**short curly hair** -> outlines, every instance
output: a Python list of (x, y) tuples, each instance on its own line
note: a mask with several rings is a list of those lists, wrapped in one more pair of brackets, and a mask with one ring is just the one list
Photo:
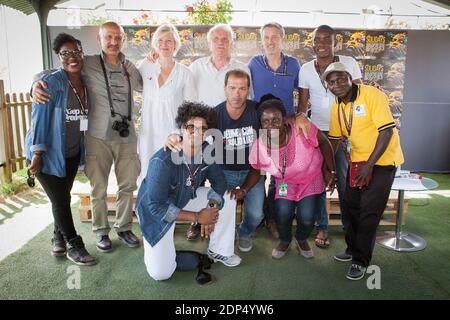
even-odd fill
[(177, 116), (175, 120), (179, 129), (192, 118), (199, 117), (205, 119), (208, 127), (207, 129), (216, 128), (217, 113), (214, 109), (204, 104), (189, 101), (185, 101), (178, 109)]
[(81, 51), (82, 49), (81, 41), (77, 39), (71, 35), (65, 33), (61, 33), (56, 36), (56, 37), (53, 42), (53, 51), (58, 55), (62, 46), (67, 43), (72, 43), (76, 45)]

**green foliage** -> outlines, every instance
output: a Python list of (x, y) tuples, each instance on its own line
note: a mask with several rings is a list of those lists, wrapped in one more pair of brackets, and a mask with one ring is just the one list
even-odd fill
[(80, 171), (78, 171), (77, 176), (76, 174), (75, 180), (81, 183), (88, 183), (89, 181), (87, 177), (84, 172)]
[(189, 18), (193, 24), (204, 25), (212, 25), (220, 23), (228, 24), (232, 19), (232, 12), (233, 5), (227, 0), (218, 0), (215, 4), (211, 3), (207, 0), (199, 0), (185, 7)]
[(97, 26), (101, 25), (111, 19), (108, 19), (108, 17), (94, 15), (94, 14), (90, 12), (85, 15), (81, 17), (82, 26), (83, 25), (93, 25)]
[(27, 169), (25, 168), (21, 170), (20, 170), (13, 174), (12, 182), (10, 183), (4, 183), (0, 185), (0, 197), (2, 196), (4, 197), (13, 195), (18, 193), (28, 188), (28, 186), (26, 182), (27, 178)]

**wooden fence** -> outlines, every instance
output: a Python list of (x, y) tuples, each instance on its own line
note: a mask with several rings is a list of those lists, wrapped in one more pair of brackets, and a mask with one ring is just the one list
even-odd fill
[(0, 114), (1, 122), (0, 141), (0, 160), (3, 172), (2, 177), (5, 182), (12, 182), (12, 173), (17, 171), (26, 167), (25, 144), (25, 137), (31, 123), (31, 114), (32, 102), (29, 93), (25, 93), (15, 94), (17, 93), (7, 94), (4, 91), (4, 83), (0, 79)]

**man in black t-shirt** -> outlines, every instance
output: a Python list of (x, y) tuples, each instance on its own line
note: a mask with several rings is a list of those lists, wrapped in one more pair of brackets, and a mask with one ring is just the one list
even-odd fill
[[(250, 89), (250, 75), (242, 69), (234, 69), (226, 72), (224, 92), (227, 100), (215, 107), (217, 118), (217, 129), (221, 132), (223, 140), (223, 158), (221, 162), (227, 185), (227, 192), (233, 200), (244, 200), (245, 215), (239, 227), (239, 250), (246, 253), (252, 249), (251, 235), (263, 219), (263, 209), (265, 193), (264, 176), (260, 176), (260, 171), (252, 168), (249, 163), (249, 154), (253, 143), (257, 138), (257, 134), (260, 127), (256, 109), (256, 102), (247, 99)], [(165, 146), (173, 151), (177, 151), (181, 144), (179, 135), (174, 134), (169, 136)], [(187, 233), (187, 240), (197, 240), (200, 236), (200, 227), (191, 225)]]
[(226, 101), (216, 106), (217, 118), (217, 127), (223, 134), (223, 161), (222, 168), (226, 179), (228, 192), (233, 199), (244, 200), (244, 206), (245, 214), (238, 231), (239, 237), (239, 249), (244, 252), (249, 252), (252, 248), (251, 236), (263, 218), (263, 207), (265, 194), (264, 183), (264, 177), (260, 175), (260, 171), (251, 168), (248, 157), (253, 143), (257, 138), (257, 134), (260, 126), (256, 110), (256, 102), (247, 99), (250, 87), (250, 77), (244, 70), (235, 69), (229, 71), (225, 77), (225, 91)]

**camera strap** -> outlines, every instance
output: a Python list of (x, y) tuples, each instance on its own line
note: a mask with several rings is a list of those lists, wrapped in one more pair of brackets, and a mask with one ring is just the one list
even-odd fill
[[(110, 108), (112, 117), (115, 117), (116, 114), (120, 115), (121, 114), (115, 112), (114, 110), (112, 101), (110, 88), (105, 65), (101, 55), (100, 53), (99, 57), (104, 76), (107, 92)], [(130, 76), (126, 68), (125, 67), (124, 63), (122, 63), (122, 67), (127, 79), (128, 87), (128, 115), (127, 117), (128, 121), (131, 121), (131, 105), (132, 101), (131, 92), (131, 85)]]

